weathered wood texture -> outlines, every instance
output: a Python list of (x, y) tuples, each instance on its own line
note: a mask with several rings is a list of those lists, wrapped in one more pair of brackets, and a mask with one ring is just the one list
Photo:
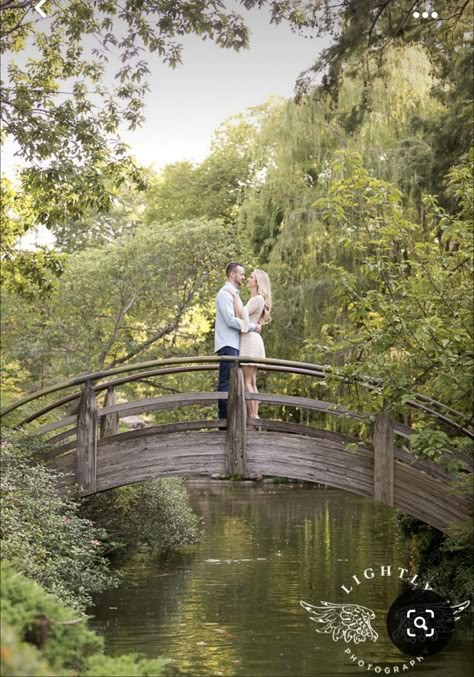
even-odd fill
[(388, 505), (393, 507), (394, 503), (394, 437), (393, 422), (389, 412), (385, 411), (376, 416), (373, 436), (374, 458), (374, 470), (373, 491), (374, 499)]
[[(183, 371), (204, 370), (216, 368), (218, 363), (223, 360), (231, 362), (242, 358), (227, 356), (221, 357), (213, 355), (209, 356), (174, 357), (130, 365), (123, 365), (116, 368), (84, 375), (48, 387), (30, 394), (3, 408), (0, 414), (2, 417), (34, 400), (39, 400), (52, 393), (93, 382), (96, 392), (118, 384), (136, 380), (153, 375)], [(417, 393), (415, 400), (407, 400), (406, 405), (416, 409), (444, 423), (461, 434), (474, 440), (474, 432), (470, 424), (471, 420), (461, 413), (442, 403)], [(323, 378), (328, 374), (332, 374), (343, 382), (348, 381), (333, 371), (331, 367), (285, 360), (262, 358), (244, 358), (247, 362), (259, 364), (260, 369), (274, 371), (284, 371)], [(19, 425), (23, 425), (52, 410), (65, 405), (78, 397), (79, 393), (75, 392), (47, 405), (38, 411), (22, 420)], [(377, 388), (377, 380), (362, 376), (356, 381), (369, 389)], [(398, 424), (394, 427), (396, 434), (409, 435), (409, 427)], [(136, 372), (131, 375), (99, 383), (102, 379), (106, 379), (129, 371)], [(454, 420), (446, 415), (454, 416)]]
[(395, 507), (418, 518), (443, 532), (454, 522), (472, 518), (472, 499), (454, 494), (450, 485), (428, 476), (412, 467), (396, 462), (395, 467)]
[[(113, 487), (159, 477), (207, 475), (216, 473), (223, 474), (225, 470), (225, 433), (218, 430), (210, 432), (156, 433), (152, 435), (140, 436), (141, 430), (127, 432), (127, 439), (121, 439), (120, 435), (102, 440), (98, 448), (98, 463), (97, 486), (98, 491)], [(132, 438), (130, 433), (136, 433)]]
[(97, 409), (95, 392), (90, 383), (87, 383), (84, 387), (80, 400), (79, 413), (77, 419), (77, 441), (76, 464), (76, 481), (85, 493), (94, 493), (96, 489), (97, 447)]
[[(333, 440), (317, 439), (304, 436), (272, 432), (248, 432), (247, 469), (248, 474), (260, 474), (291, 478), (321, 483), (371, 497), (373, 493), (374, 456), (372, 452), (365, 448), (359, 448), (356, 453), (345, 451), (344, 443)], [(443, 531), (453, 522), (467, 520), (472, 513), (472, 501), (453, 494), (449, 483), (429, 476), (418, 468), (396, 461), (394, 468), (394, 506)]]
[[(195, 405), (204, 405), (213, 404), (219, 399), (227, 399), (229, 393), (221, 392), (214, 392), (202, 393), (194, 392), (150, 398), (108, 406), (98, 410), (98, 417), (108, 416), (116, 412), (120, 418), (152, 411), (172, 409), (184, 406)], [(36, 430), (36, 434), (40, 435), (75, 424), (77, 420), (77, 416), (69, 416), (59, 420), (48, 424), (41, 427)]]
[[(122, 433), (99, 440), (97, 447), (97, 475), (96, 492), (144, 480), (176, 475), (195, 476), (229, 472), (226, 461), (227, 433), (219, 429), (223, 422), (209, 421), (168, 424)], [(360, 444), (356, 452), (346, 451), (346, 445), (352, 438), (313, 429), (313, 435), (279, 430), (247, 433), (246, 474), (285, 477), (320, 483), (373, 498), (374, 486), (374, 452), (370, 447)], [(394, 506), (443, 531), (453, 522), (468, 518), (472, 511), (471, 502), (452, 493), (449, 481), (431, 477), (419, 468), (396, 460), (394, 467)], [(67, 474), (64, 480), (64, 486), (72, 486), (75, 477), (76, 455), (72, 450), (50, 461), (52, 466)], [(89, 490), (82, 490), (82, 495), (94, 492)], [(179, 425), (182, 430), (174, 431), (174, 425)], [(191, 426), (187, 432), (184, 427)]]
[[(100, 437), (102, 438), (117, 434), (119, 429), (119, 416), (118, 412), (114, 412), (107, 415), (103, 415), (100, 419)], [(104, 400), (104, 408), (112, 407), (117, 404), (117, 399), (115, 391), (113, 388), (108, 388)]]
[(66, 430), (56, 435), (50, 437), (45, 441), (49, 444), (56, 444), (70, 437), (76, 436), (77, 432), (77, 419), (75, 425), (69, 429)]
[(240, 475), (245, 476), (246, 470), (247, 423), (247, 416), (244, 379), (242, 370), (237, 366), (233, 366), (230, 372), (230, 384), (227, 408), (227, 426), (226, 449), (226, 472), (231, 475)]
[(323, 438), (318, 439), (298, 434), (291, 434), (280, 432), (248, 432), (247, 473), (269, 475), (279, 477), (286, 477), (325, 484), (364, 495), (372, 495), (373, 455), (370, 450), (360, 448), (355, 454), (345, 450), (345, 443)]
[(355, 420), (364, 421), (366, 420), (364, 416), (356, 412), (351, 411), (342, 405), (332, 402), (328, 402), (310, 398), (294, 396), (273, 394), (271, 393), (247, 393), (245, 397), (249, 400), (258, 400), (260, 403), (274, 405), (301, 408), (310, 410), (314, 410), (334, 415), (344, 416)]
[(106, 407), (99, 411), (100, 416), (108, 415), (114, 412), (118, 412), (120, 418), (150, 411), (155, 411), (180, 408), (184, 406), (213, 404), (220, 399), (227, 399), (227, 393), (213, 391), (215, 392), (201, 392), (181, 393), (174, 395), (168, 395), (119, 404), (110, 407)]

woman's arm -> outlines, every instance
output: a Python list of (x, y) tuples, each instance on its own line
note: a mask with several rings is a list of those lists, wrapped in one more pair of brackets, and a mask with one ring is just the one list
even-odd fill
[(235, 317), (239, 323), (241, 333), (247, 333), (248, 331), (255, 330), (255, 325), (250, 326), (248, 314), (238, 294), (227, 288), (224, 290), (232, 296), (233, 300), (234, 311)]

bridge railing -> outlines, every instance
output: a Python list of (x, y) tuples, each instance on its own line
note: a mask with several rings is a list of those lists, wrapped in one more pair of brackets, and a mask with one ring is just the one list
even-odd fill
[[(322, 379), (329, 377), (350, 384), (357, 384), (367, 389), (380, 392), (380, 381), (370, 377), (348, 377), (339, 374), (337, 369), (331, 366), (270, 358), (254, 358), (242, 356), (218, 356), (217, 355), (168, 358), (124, 366), (83, 375), (31, 393), (20, 399), (4, 407), (0, 413), (0, 418), (4, 419), (9, 414), (34, 401), (39, 400), (53, 393), (90, 384), (96, 393), (146, 378), (163, 375), (216, 369), (221, 361), (240, 363), (258, 364), (260, 368), (270, 372), (274, 371), (309, 376)], [(406, 406), (417, 410), (449, 426), (455, 431), (474, 440), (474, 431), (471, 425), (471, 420), (462, 413), (440, 402), (418, 393), (413, 399), (406, 401)], [(76, 391), (46, 405), (16, 422), (17, 427), (29, 423), (52, 411), (81, 398), (81, 391)], [(116, 379), (110, 378), (128, 372), (130, 374)]]
[[(158, 360), (85, 375), (31, 394), (5, 408), (2, 413), (3, 423), (14, 412), (52, 394), (75, 389), (55, 401), (44, 404), (20, 419), (20, 426), (32, 423), (73, 403), (77, 403), (77, 411), (35, 428), (35, 433), (47, 437), (47, 449), (42, 451), (42, 457), (46, 462), (74, 468), (73, 474), (83, 496), (97, 491), (98, 450), (108, 455), (121, 442), (137, 441), (140, 436), (169, 434), (214, 429), (224, 454), (226, 473), (246, 477), (249, 439), (255, 448), (256, 437), (247, 424), (258, 425), (258, 430), (276, 443), (275, 432), (290, 434), (292, 440), (298, 439), (313, 454), (318, 444), (331, 442), (340, 452), (350, 443), (354, 444), (366, 468), (372, 468), (364, 482), (375, 499), (391, 506), (395, 504), (395, 467), (397, 462), (408, 486), (404, 490), (416, 496), (420, 477), (412, 472), (422, 470), (426, 482), (440, 481), (442, 492), (450, 491), (451, 476), (437, 464), (417, 458), (394, 444), (396, 437), (408, 438), (415, 430), (394, 420), (388, 407), (369, 417), (340, 404), (312, 398), (265, 392), (246, 394), (241, 365), (252, 363), (269, 373), (293, 374), (320, 379), (334, 378), (349, 384), (357, 383), (380, 394), (380, 386), (372, 379), (348, 379), (330, 367), (283, 360), (225, 356), (159, 359)], [(187, 392), (123, 402), (117, 402), (117, 389), (124, 385), (158, 376), (210, 372), (217, 369), (220, 361), (232, 362), (229, 392)], [(371, 422), (372, 436), (368, 443), (349, 435), (287, 421), (267, 419), (247, 419), (247, 403), (251, 399), (270, 406), (293, 408), (341, 417), (361, 423)], [(228, 420), (185, 420), (153, 426), (147, 431), (119, 432), (119, 419), (134, 414), (172, 410), (182, 407), (215, 405), (219, 399), (228, 399)], [(406, 405), (450, 426), (456, 433), (473, 438), (474, 434), (462, 414), (429, 398), (418, 396)], [(472, 472), (472, 458), (450, 448), (450, 455), (460, 461), (465, 472)], [(469, 513), (465, 500), (447, 499), (452, 514)], [(352, 458), (345, 452), (343, 462), (346, 468), (353, 467)], [(97, 395), (105, 391), (105, 398), (102, 408), (97, 405)], [(444, 518), (440, 512), (438, 524), (444, 525)], [(173, 441), (164, 442), (168, 450)], [(320, 439), (314, 446), (311, 437)]]
[[(316, 378), (334, 377), (349, 383), (355, 382), (338, 375), (329, 367), (271, 359), (259, 360), (243, 357), (172, 358), (89, 374), (33, 393), (6, 408), (2, 413), (4, 417), (21, 408), (54, 393), (81, 386), (81, 388), (41, 407), (20, 420), (22, 425), (34, 422), (66, 405), (77, 402), (77, 412), (36, 428), (36, 434), (47, 436), (48, 450), (41, 455), (46, 462), (72, 465), (74, 478), (83, 496), (97, 491), (98, 448), (103, 444), (108, 447), (116, 441), (137, 437), (130, 433), (119, 433), (119, 419), (131, 415), (175, 409), (180, 407), (216, 405), (218, 399), (228, 399), (228, 421), (208, 420), (183, 421), (156, 426), (144, 434), (169, 434), (215, 428), (223, 435), (225, 470), (230, 475), (246, 476), (248, 447), (247, 400), (257, 400), (264, 404), (318, 412), (366, 423), (369, 417), (335, 403), (312, 398), (268, 393), (245, 393), (241, 363), (254, 363), (267, 372), (294, 374)], [(374, 470), (370, 482), (373, 498), (391, 506), (395, 503), (395, 463), (412, 467), (441, 482), (444, 487), (450, 486), (451, 477), (437, 465), (417, 458), (395, 445), (395, 436), (408, 437), (414, 432), (411, 428), (393, 420), (391, 413), (386, 409), (371, 417), (373, 430), (371, 449), (353, 437), (287, 421), (258, 420), (259, 429), (270, 434), (275, 431), (312, 437), (333, 441), (340, 445), (351, 441)], [(221, 360), (233, 362), (229, 393), (215, 392), (188, 392), (117, 403), (116, 389), (123, 385), (158, 376), (213, 371)], [(413, 400), (407, 404), (446, 423), (458, 433), (472, 435), (472, 431), (459, 422), (462, 415), (445, 407), (439, 403)], [(472, 459), (450, 450), (462, 464), (465, 471), (472, 472)], [(364, 386), (377, 392), (378, 385), (371, 379), (358, 379)], [(98, 408), (96, 395), (105, 390), (104, 406)], [(257, 420), (251, 418), (250, 423), (257, 424)]]

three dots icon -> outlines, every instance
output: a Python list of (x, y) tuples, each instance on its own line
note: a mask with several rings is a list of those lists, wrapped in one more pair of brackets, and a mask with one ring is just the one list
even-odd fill
[(430, 17), (431, 15), (431, 18), (436, 19), (440, 16), (438, 14), (436, 11), (432, 11), (431, 13), (426, 10), (422, 12), (416, 11), (413, 12), (413, 17), (417, 19), (421, 16), (422, 18), (426, 19)]

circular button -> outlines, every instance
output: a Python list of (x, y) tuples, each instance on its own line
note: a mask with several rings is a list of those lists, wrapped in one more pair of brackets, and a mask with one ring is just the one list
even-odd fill
[(403, 653), (414, 656), (428, 656), (438, 652), (446, 646), (451, 639), (454, 629), (454, 614), (449, 602), (433, 591), (429, 590), (411, 590), (401, 594), (392, 604), (387, 615), (387, 631), (392, 641)]

